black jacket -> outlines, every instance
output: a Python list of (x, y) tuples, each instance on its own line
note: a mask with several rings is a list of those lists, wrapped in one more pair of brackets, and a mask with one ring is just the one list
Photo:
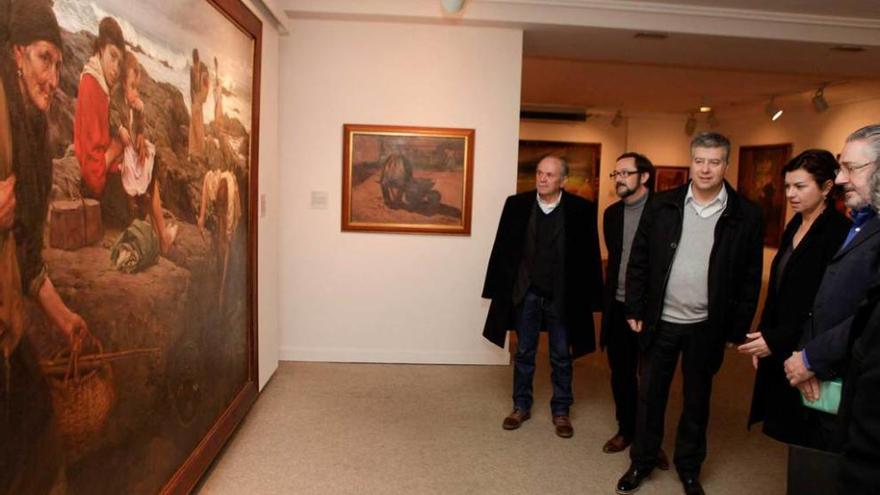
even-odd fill
[[(699, 335), (707, 365), (716, 372), (721, 364), (725, 342), (742, 342), (751, 325), (760, 291), (763, 254), (763, 226), (760, 208), (739, 194), (725, 180), (724, 185), (728, 195), (727, 204), (715, 227), (715, 237), (708, 268), (708, 317), (709, 331)], [(649, 348), (661, 316), (668, 278), (682, 231), (684, 202), (690, 183), (678, 188), (656, 194), (646, 206), (633, 242), (627, 269), (626, 294), (627, 317), (642, 320), (645, 328), (639, 335), (640, 346), (645, 350)]]
[(845, 379), (839, 414), (843, 458), (840, 469), (841, 493), (860, 495), (877, 493), (880, 482), (880, 390), (880, 285), (876, 279), (853, 319), (849, 345), (850, 361)]
[(843, 374), (846, 363), (847, 345), (853, 316), (880, 266), (880, 217), (875, 216), (869, 220), (861, 227), (861, 231), (849, 244), (834, 255), (827, 268), (816, 296), (802, 339), (812, 371), (821, 379), (829, 379)]
[[(595, 332), (592, 312), (600, 309), (602, 285), (597, 226), (597, 210), (592, 202), (563, 191), (562, 204), (565, 222), (564, 269), (564, 322), (568, 330), (573, 357), (579, 357), (595, 350)], [(529, 219), (536, 202), (536, 190), (508, 197), (505, 203), (489, 262), (482, 297), (492, 300), (482, 335), (501, 348), (504, 344), (507, 331), (515, 328), (513, 292), (520, 263), (523, 256)]]
[(761, 317), (759, 328), (771, 352), (770, 356), (760, 359), (756, 377), (749, 421), (749, 425), (762, 421), (764, 433), (782, 442), (802, 444), (806, 426), (804, 422), (804, 411), (798, 390), (790, 385), (785, 376), (784, 362), (797, 348), (813, 301), (828, 263), (843, 243), (850, 226), (849, 220), (832, 207), (827, 207), (815, 221), (791, 255), (780, 279), (779, 264), (781, 255), (792, 245), (794, 236), (802, 222), (802, 215), (796, 214), (785, 228), (779, 250), (772, 262), (767, 296)]
[(603, 227), (604, 239), (608, 255), (606, 271), (606, 277), (603, 301), (603, 311), (600, 338), (600, 347), (604, 349), (608, 332), (612, 331), (612, 323), (610, 319), (612, 306), (615, 301), (618, 284), (618, 275), (620, 267), (623, 245), (623, 237), (625, 202), (621, 200), (606, 208), (603, 218)]

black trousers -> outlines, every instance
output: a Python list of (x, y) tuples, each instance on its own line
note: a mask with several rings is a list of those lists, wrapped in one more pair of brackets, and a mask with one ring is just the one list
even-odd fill
[(683, 406), (677, 429), (674, 458), (676, 469), (681, 477), (697, 477), (706, 455), (706, 430), (708, 425), (711, 388), (714, 371), (707, 363), (706, 350), (699, 344), (706, 340), (695, 338), (698, 333), (710, 331), (706, 322), (689, 325), (683, 325), (661, 322), (650, 346), (644, 352), (640, 374), (639, 400), (636, 427), (636, 435), (631, 450), (632, 463), (640, 469), (649, 470), (656, 466), (657, 454), (663, 439), (666, 407), (670, 388), (680, 353), (682, 357), (683, 391)]
[(638, 334), (632, 331), (626, 321), (624, 304), (615, 300), (612, 305), (609, 319), (610, 327), (608, 332), (605, 336), (605, 341), (607, 356), (611, 373), (611, 385), (616, 411), (616, 417), (618, 424), (618, 434), (631, 440), (635, 437), (638, 396), (638, 373), (639, 357)]

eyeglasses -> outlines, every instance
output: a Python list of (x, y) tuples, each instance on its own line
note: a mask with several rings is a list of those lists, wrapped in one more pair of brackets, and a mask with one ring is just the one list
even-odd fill
[(609, 174), (609, 178), (614, 179), (618, 177), (625, 179), (632, 175), (640, 173), (638, 170), (622, 170), (620, 171), (614, 171)]
[(857, 165), (848, 165), (843, 163), (839, 163), (839, 168), (835, 172), (835, 176), (838, 176), (840, 173), (845, 172), (850, 176), (854, 173), (876, 162), (876, 160)]

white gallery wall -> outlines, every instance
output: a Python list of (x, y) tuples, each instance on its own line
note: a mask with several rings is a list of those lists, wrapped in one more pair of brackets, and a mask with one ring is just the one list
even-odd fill
[(248, 0), (247, 5), (263, 22), (260, 95), (261, 100), (258, 184), (260, 196), (265, 196), (267, 207), (264, 217), (258, 212), (258, 314), (258, 333), (257, 337), (259, 390), (263, 388), (277, 368), (279, 356), (278, 289), (278, 238), (280, 211), (278, 207), (279, 145), (278, 133), (279, 111), (279, 31), (271, 18), (262, 7)]
[[(280, 357), (292, 360), (435, 363), (507, 363), (509, 355), (480, 337), (488, 303), (480, 298), (485, 269), (504, 199), (515, 190), (515, 167), (518, 141), (522, 32), (513, 29), (356, 21), (292, 19), (287, 25), (291, 35), (280, 38), (280, 151), (278, 247)], [(347, 123), (476, 128), (472, 230), (471, 236), (451, 236), (340, 232), (343, 127)], [(328, 196), (326, 207), (309, 203), (313, 192)]]

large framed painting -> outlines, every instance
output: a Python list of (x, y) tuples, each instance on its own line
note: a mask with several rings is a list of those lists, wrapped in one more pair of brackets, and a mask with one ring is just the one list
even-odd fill
[(342, 231), (359, 231), (469, 235), (471, 226), (473, 159), (475, 131), (471, 129), (344, 124), (343, 140)]
[(764, 245), (770, 247), (779, 248), (784, 227), (785, 211), (784, 184), (782, 169), (791, 157), (792, 144), (781, 144), (754, 146), (741, 146), (739, 152), (738, 191), (759, 205), (762, 212), (765, 228)]
[(675, 188), (687, 184), (689, 177), (689, 167), (685, 166), (655, 166), (654, 191), (659, 192)]
[(538, 163), (543, 157), (551, 154), (565, 159), (569, 165), (569, 174), (564, 187), (567, 192), (573, 193), (595, 202), (597, 201), (599, 186), (599, 172), (601, 152), (601, 143), (584, 143), (530, 140), (520, 140), (519, 144), (517, 186), (517, 193), (524, 192), (535, 189), (535, 175)]
[(4, 53), (0, 61), (0, 212), (14, 203), (13, 227), (0, 216), (0, 344), (5, 358), (0, 365), (0, 493), (184, 493), (191, 490), (257, 396), (256, 209), (259, 137), (261, 21), (238, 0), (0, 0), (0, 16), (11, 28), (0, 33)]

